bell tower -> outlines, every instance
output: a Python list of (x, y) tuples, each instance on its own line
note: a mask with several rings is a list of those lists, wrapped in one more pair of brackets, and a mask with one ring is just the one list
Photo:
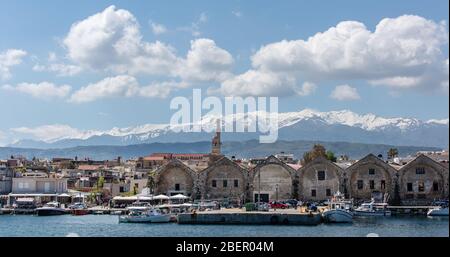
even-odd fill
[(219, 118), (216, 122), (216, 133), (212, 140), (212, 147), (211, 154), (214, 155), (221, 155), (221, 122)]

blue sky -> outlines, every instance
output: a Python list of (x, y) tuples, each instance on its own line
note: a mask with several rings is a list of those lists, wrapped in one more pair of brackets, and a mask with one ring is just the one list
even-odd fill
[[(309, 108), (325, 111), (348, 109), (360, 114), (371, 113), (387, 117), (412, 117), (426, 120), (448, 118), (448, 62), (446, 74), (439, 69), (448, 58), (448, 1), (315, 1), (284, 1), (276, 4), (271, 1), (58, 1), (0, 1), (0, 92), (1, 104), (0, 143), (5, 144), (11, 140), (13, 129), (19, 127), (34, 128), (45, 125), (62, 124), (81, 130), (91, 129), (102, 130), (151, 123), (167, 123), (173, 113), (169, 108), (170, 100), (176, 96), (189, 96), (194, 88), (202, 88), (205, 94), (208, 88), (222, 96), (238, 91), (241, 96), (263, 94), (280, 96), (279, 111), (294, 111)], [(377, 40), (345, 43), (349, 48), (367, 44), (378, 52), (385, 60), (378, 60), (376, 51), (360, 56), (356, 53), (349, 62), (333, 62), (332, 57), (310, 57), (298, 42), (326, 31), (344, 21), (363, 23), (368, 33), (374, 33), (377, 25), (385, 18), (392, 18), (389, 24), (395, 30), (378, 34)], [(126, 38), (139, 39), (139, 46), (132, 58), (123, 53), (119, 57), (111, 55), (111, 45), (97, 45), (94, 38), (98, 23), (88, 22), (82, 27), (77, 27), (76, 22), (82, 21), (93, 15), (106, 15), (106, 7), (115, 6), (110, 12), (119, 15), (110, 19), (100, 28)], [(124, 86), (111, 93), (98, 92), (99, 87), (85, 88), (90, 84), (109, 88), (116, 82)], [(282, 55), (287, 51), (282, 41), (296, 42), (289, 51), (298, 51), (292, 62), (288, 62), (290, 55)], [(325, 45), (310, 44), (309, 49), (333, 51), (331, 40)], [(397, 34), (405, 40), (400, 44), (389, 48), (389, 40), (395, 40)], [(145, 51), (145, 45), (157, 48), (157, 57)], [(142, 67), (143, 63), (131, 64), (142, 60), (156, 64), (151, 68)], [(268, 91), (263, 91), (259, 85), (268, 82)], [(329, 52), (338, 59), (345, 57), (341, 54)], [(107, 83), (99, 83), (106, 78), (116, 78)], [(167, 76), (176, 65), (178, 72)], [(138, 34), (129, 32), (128, 28), (138, 29)], [(203, 50), (209, 47), (213, 51), (205, 55)], [(352, 61), (363, 59), (361, 67)], [(77, 42), (80, 35), (85, 36), (83, 43)], [(259, 48), (269, 45), (268, 51), (264, 52)], [(188, 51), (192, 51), (192, 63), (188, 57)], [(353, 23), (342, 29), (353, 29)], [(408, 17), (400, 19), (404, 15), (413, 15), (417, 18)], [(303, 63), (309, 58), (315, 59), (310, 63)], [(127, 45), (122, 49), (134, 49)], [(96, 97), (86, 100), (87, 95)], [(11, 58), (19, 61), (13, 64)], [(74, 74), (67, 74), (68, 68)]]

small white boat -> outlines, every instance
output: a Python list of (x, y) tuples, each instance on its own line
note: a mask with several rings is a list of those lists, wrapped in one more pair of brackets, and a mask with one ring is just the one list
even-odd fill
[(61, 207), (60, 203), (56, 202), (50, 202), (41, 207), (36, 209), (35, 211), (38, 216), (48, 216), (63, 215), (68, 213), (65, 209)]
[(114, 215), (121, 215), (122, 213), (122, 211), (118, 210), (114, 211), (113, 211), (109, 214)]
[(373, 200), (369, 203), (363, 203), (360, 207), (356, 208), (353, 212), (355, 216), (391, 216), (391, 211), (387, 208), (388, 204), (386, 203), (375, 203)]
[(441, 207), (440, 206), (433, 208), (429, 209), (429, 211), (427, 213), (428, 216), (449, 216), (449, 208), (447, 207)]
[(163, 214), (159, 209), (150, 207), (142, 206), (132, 206), (127, 208), (129, 214), (119, 216), (119, 223), (166, 223), (170, 222), (171, 218), (171, 214)]
[(350, 200), (345, 200), (343, 195), (338, 191), (334, 196), (328, 203), (328, 209), (323, 212), (322, 214), (325, 221), (325, 222), (330, 223), (351, 223), (353, 220), (353, 214), (351, 210), (352, 206), (352, 201)]

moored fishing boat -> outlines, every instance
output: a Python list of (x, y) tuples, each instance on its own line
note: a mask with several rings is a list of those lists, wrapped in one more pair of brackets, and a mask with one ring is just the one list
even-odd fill
[(373, 201), (369, 202), (371, 203), (363, 203), (360, 207), (356, 208), (353, 212), (355, 216), (391, 216), (391, 211), (387, 208), (389, 204), (385, 203), (376, 203)]
[(166, 223), (170, 222), (171, 218), (171, 214), (163, 214), (159, 209), (151, 207), (143, 206), (132, 206), (127, 208), (129, 214), (119, 216), (119, 223)]
[(447, 207), (443, 207), (440, 206), (432, 208), (427, 212), (428, 217), (429, 216), (449, 216), (449, 208)]
[(60, 203), (56, 202), (50, 202), (41, 207), (36, 209), (35, 212), (38, 216), (47, 216), (62, 215), (67, 214), (67, 212), (63, 207), (62, 209)]
[(90, 212), (89, 211), (87, 207), (84, 203), (76, 203), (71, 206), (70, 207), (70, 211), (72, 215), (79, 216), (86, 215)]
[(322, 214), (325, 222), (330, 223), (351, 223), (353, 220), (353, 214), (351, 210), (352, 208), (352, 200), (346, 200), (344, 196), (338, 191), (334, 196), (328, 203), (327, 209)]

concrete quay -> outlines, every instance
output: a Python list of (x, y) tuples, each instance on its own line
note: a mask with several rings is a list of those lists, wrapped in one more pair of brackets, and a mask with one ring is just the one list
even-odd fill
[(320, 213), (301, 213), (297, 211), (286, 211), (257, 212), (229, 211), (213, 211), (193, 213), (188, 213), (178, 214), (178, 224), (212, 224), (235, 225), (241, 224), (258, 225), (305, 225), (312, 226), (320, 224), (322, 221), (322, 217)]

